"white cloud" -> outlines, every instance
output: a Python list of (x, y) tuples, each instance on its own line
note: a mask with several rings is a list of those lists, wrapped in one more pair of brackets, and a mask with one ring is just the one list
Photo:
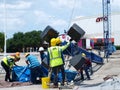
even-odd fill
[[(7, 29), (12, 32), (17, 32), (18, 29), (22, 31), (23, 29), (26, 30), (33, 29), (37, 27), (38, 28), (45, 27), (48, 25), (50, 25), (57, 30), (63, 30), (67, 28), (65, 27), (68, 27), (69, 22), (69, 17), (75, 18), (79, 16), (93, 14), (98, 11), (99, 8), (101, 8), (102, 2), (102, 0), (6, 0), (7, 18)], [(3, 29), (4, 19), (5, 18), (4, 11), (5, 7), (3, 2), (0, 2), (0, 20), (1, 20), (0, 24), (0, 28), (2, 27)], [(111, 0), (111, 8), (120, 9), (120, 0)], [(74, 9), (73, 14), (74, 15), (69, 15), (72, 13), (72, 9)], [(43, 10), (45, 11), (40, 11), (39, 9)]]
[(6, 3), (1, 3), (0, 5), (0, 9), (1, 8), (5, 9), (3, 8), (11, 9), (26, 9), (31, 7), (32, 3), (32, 2), (19, 1), (17, 2), (16, 2), (13, 4), (8, 3), (4, 4)]
[(65, 29), (66, 31), (68, 28), (68, 24), (65, 20), (59, 19), (57, 19), (50, 22), (52, 23), (48, 24), (51, 26), (61, 34), (63, 34)]
[(8, 38), (12, 37), (12, 33), (13, 35), (16, 31), (17, 32), (21, 30), (20, 27), (21, 29), (24, 25), (25, 27), (26, 22), (25, 24), (25, 21), (19, 18), (11, 18), (4, 20), (5, 19), (1, 19), (1, 21), (0, 26), (2, 27), (0, 27), (3, 33), (4, 29), (5, 30), (8, 37)]
[(51, 0), (50, 3), (53, 7), (58, 8), (73, 8), (73, 6), (77, 7), (78, 8), (79, 7), (80, 9), (81, 5), (81, 1), (77, 0)]
[[(4, 26), (11, 31), (15, 30), (16, 32), (18, 27), (18, 30), (21, 26), (25, 25), (25, 21), (18, 18), (11, 18), (4, 20), (5, 19), (0, 20), (2, 21), (1, 24), (2, 25)], [(3, 28), (4, 28), (4, 27), (3, 26)]]
[(86, 16), (76, 16), (75, 19), (84, 17)]
[[(120, 0), (110, 0), (111, 8), (120, 8)], [(98, 3), (99, 5), (101, 3), (102, 5), (102, 0), (92, 0), (97, 3), (96, 4)]]
[[(93, 0), (93, 3), (94, 1), (97, 5), (97, 3), (101, 3), (102, 5), (102, 0)], [(91, 2), (92, 2), (92, 1), (91, 0)]]
[(36, 10), (35, 12), (34, 10), (34, 12), (36, 19), (36, 23), (44, 22), (42, 23), (44, 23), (48, 21), (49, 19), (49, 14), (48, 16), (45, 12)]
[(23, 10), (17, 10), (15, 11), (10, 11), (4, 12), (0, 14), (0, 18), (4, 18), (6, 16), (8, 18), (17, 18), (18, 16), (18, 18), (24, 15), (25, 13), (25, 11)]
[(52, 16), (42, 11), (35, 11), (34, 14), (36, 15), (37, 23), (49, 23), (54, 26), (56, 26), (57, 24), (57, 26), (62, 24), (65, 25), (65, 21), (60, 19), (58, 19), (54, 16)]
[(120, 8), (120, 0), (112, 0), (111, 3), (112, 6), (116, 8)]
[(14, 28), (19, 27), (25, 25), (25, 21), (23, 19), (17, 18), (13, 18), (12, 20), (12, 18), (9, 20), (7, 21), (11, 24), (8, 24), (12, 27), (10, 28), (16, 27)]
[(33, 12), (35, 13), (37, 21), (36, 24), (45, 24), (46, 26), (49, 25), (53, 27), (54, 28), (55, 28), (57, 29), (55, 30), (60, 29), (64, 30), (65, 28), (68, 24), (65, 20), (61, 19), (58, 19), (54, 16), (52, 16), (42, 11), (37, 11)]
[(57, 27), (57, 26), (64, 27), (62, 26), (67, 26), (67, 22), (66, 21), (61, 19), (56, 19), (58, 20), (54, 20), (50, 23), (54, 26)]
[[(6, 2), (6, 8), (4, 3), (0, 3), (0, 9), (1, 7), (0, 12), (1, 12), (0, 17), (1, 23), (0, 21), (0, 26), (3, 31), (5, 26), (7, 30), (8, 35), (10, 31), (11, 34), (12, 33), (16, 32), (22, 29), (19, 29), (24, 27), (26, 27), (24, 26), (28, 23), (26, 23), (26, 19), (24, 19), (24, 18), (26, 11), (25, 10), (30, 8), (32, 4), (31, 2), (19, 1), (15, 1), (14, 3), (10, 3)], [(6, 9), (6, 12), (3, 11)]]

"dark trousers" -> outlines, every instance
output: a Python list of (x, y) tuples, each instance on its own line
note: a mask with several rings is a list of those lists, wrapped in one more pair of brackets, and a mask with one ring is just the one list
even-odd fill
[(5, 81), (8, 81), (8, 79), (11, 83), (12, 79), (10, 77), (11, 70), (9, 66), (7, 66), (2, 60), (1, 65), (4, 69), (6, 73), (5, 77)]
[(84, 79), (83, 70), (84, 70), (86, 75), (89, 80), (90, 78), (90, 76), (88, 71), (89, 67), (87, 66), (83, 68), (82, 68), (80, 72), (81, 76), (81, 79), (85, 80)]
[(65, 79), (65, 72), (64, 65), (59, 65), (61, 66), (54, 67), (52, 68), (52, 72), (53, 72), (55, 76), (54, 77), (54, 82), (53, 80), (54, 84), (54, 85), (58, 85), (58, 74), (60, 70), (62, 74), (62, 83), (64, 83)]
[(30, 68), (31, 74), (31, 82), (34, 84), (36, 84), (41, 83), (39, 82), (41, 81), (36, 79), (39, 78), (41, 79), (44, 75), (43, 71), (41, 70), (41, 66), (36, 66), (38, 67)]

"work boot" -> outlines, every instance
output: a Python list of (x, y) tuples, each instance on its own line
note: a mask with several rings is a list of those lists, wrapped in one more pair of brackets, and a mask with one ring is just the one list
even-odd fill
[(92, 80), (89, 78), (87, 78), (87, 80)]
[(53, 85), (52, 88), (58, 88), (58, 85)]
[(13, 80), (11, 79), (9, 79), (9, 82), (13, 82)]
[(79, 79), (83, 81), (84, 79), (85, 78), (81, 78)]
[(64, 86), (64, 82), (62, 82), (61, 85)]

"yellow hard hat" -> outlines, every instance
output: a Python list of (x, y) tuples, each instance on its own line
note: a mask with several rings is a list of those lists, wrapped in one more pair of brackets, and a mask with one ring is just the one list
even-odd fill
[(82, 57), (86, 57), (85, 53), (82, 53)]
[(61, 42), (60, 38), (56, 38), (56, 44), (60, 44)]
[(52, 38), (50, 42), (51, 42), (51, 46), (55, 46), (56, 44), (56, 39), (54, 38)]
[(25, 57), (27, 57), (29, 54), (30, 53), (25, 53)]

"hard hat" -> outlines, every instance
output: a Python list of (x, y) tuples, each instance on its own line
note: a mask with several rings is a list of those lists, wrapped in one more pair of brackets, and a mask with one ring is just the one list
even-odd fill
[(82, 57), (86, 57), (85, 53), (82, 53)]
[(56, 38), (56, 44), (60, 44), (61, 42), (60, 38)]
[(20, 60), (20, 53), (18, 52), (16, 52), (14, 56), (17, 60)]
[(29, 54), (30, 53), (25, 53), (25, 57), (27, 57)]
[(51, 42), (51, 46), (55, 46), (56, 44), (56, 39), (54, 38), (52, 38), (50, 42)]
[(44, 48), (42, 47), (40, 47), (38, 51), (41, 52), (39, 51), (44, 51)]
[(74, 40), (70, 41), (74, 44), (78, 43)]
[(15, 55), (17, 56), (20, 56), (20, 53), (18, 52), (17, 51)]

